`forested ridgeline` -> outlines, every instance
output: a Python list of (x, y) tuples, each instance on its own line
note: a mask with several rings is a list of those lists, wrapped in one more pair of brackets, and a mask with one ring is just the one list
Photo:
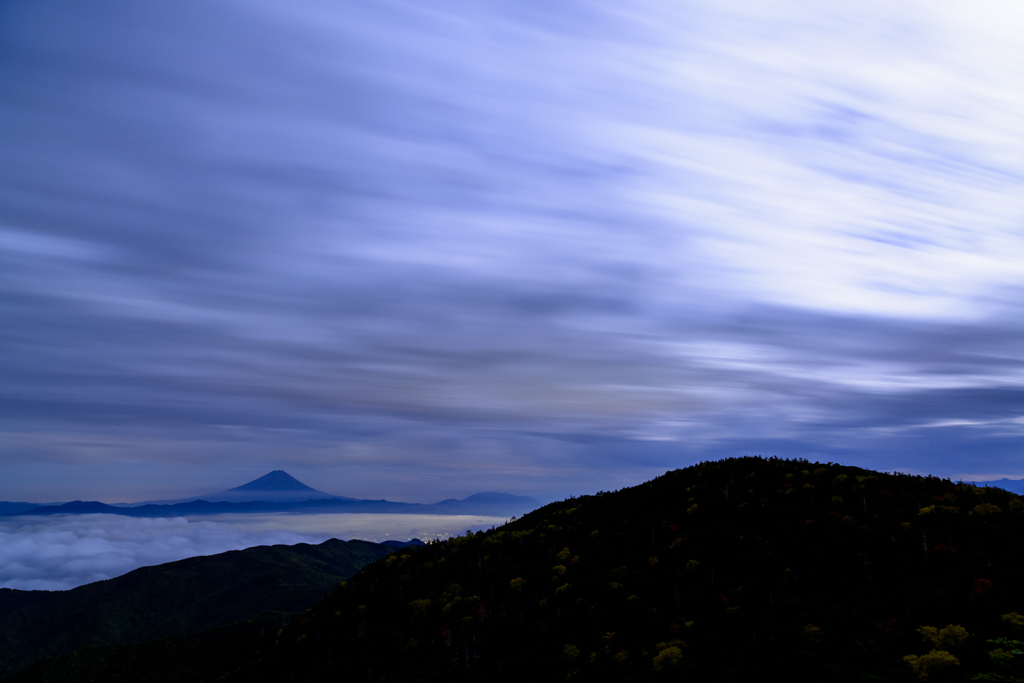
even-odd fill
[(367, 567), (290, 625), (267, 637), (234, 670), (231, 681), (640, 680), (748, 681), (772, 676), (785, 681), (1024, 680), (1024, 589), (1024, 505), (1017, 495), (936, 478), (882, 473), (838, 465), (750, 457), (711, 462), (672, 472), (637, 487), (553, 503), (497, 529), (398, 552)]

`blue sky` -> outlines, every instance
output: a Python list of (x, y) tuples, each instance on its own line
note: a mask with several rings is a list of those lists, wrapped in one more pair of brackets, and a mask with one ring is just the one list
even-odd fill
[(1024, 41), (1024, 13), (1015, 2), (591, 2), (266, 2), (88, 3), (12, 0), (0, 10), (0, 500), (169, 498), (238, 484), (281, 468), (319, 489), (350, 496), (426, 501), (497, 489), (549, 499), (632, 484), (703, 459), (762, 453), (979, 479), (1024, 476)]

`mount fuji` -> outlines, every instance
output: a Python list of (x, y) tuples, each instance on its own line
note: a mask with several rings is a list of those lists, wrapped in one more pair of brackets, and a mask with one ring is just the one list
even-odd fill
[(37, 506), (30, 504), (0, 503), (0, 517), (20, 515), (89, 514), (103, 513), (143, 517), (156, 517), (234, 513), (262, 513), (285, 512), (301, 514), (338, 512), (446, 515), (478, 515), (506, 517), (520, 515), (540, 507), (540, 503), (531, 497), (495, 492), (478, 493), (461, 500), (448, 499), (432, 504), (410, 503), (349, 498), (319, 491), (301, 482), (282, 470), (275, 470), (255, 480), (228, 490), (180, 499), (147, 501), (109, 505), (96, 501), (75, 501), (67, 503)]
[(339, 500), (352, 501), (356, 499), (326, 493), (315, 489), (301, 482), (282, 470), (275, 470), (255, 480), (234, 488), (209, 494), (180, 499), (147, 501), (119, 505), (119, 507), (133, 507), (150, 504), (169, 505), (204, 500), (210, 502), (230, 502), (234, 503), (251, 502), (294, 503), (313, 500)]

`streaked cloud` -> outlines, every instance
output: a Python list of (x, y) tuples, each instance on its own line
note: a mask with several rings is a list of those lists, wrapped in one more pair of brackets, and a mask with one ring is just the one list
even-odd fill
[(0, 138), (8, 161), (0, 168), (0, 464), (9, 483), (0, 498), (161, 498), (240, 483), (279, 466), (336, 494), (427, 501), (497, 488), (546, 498), (624, 485), (703, 458), (758, 453), (833, 459), (887, 469), (976, 474), (1018, 472), (1024, 398), (1022, 332), (1024, 239), (1023, 16), (1011, 2), (967, 7), (957, 3), (558, 3), (535, 9), (515, 3), (323, 3), (179, 3), (159, 10), (129, 3), (6, 3), (0, 23)]

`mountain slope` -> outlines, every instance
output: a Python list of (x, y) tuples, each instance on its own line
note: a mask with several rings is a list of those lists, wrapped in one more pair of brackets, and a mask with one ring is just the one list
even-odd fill
[(301, 482), (282, 470), (275, 470), (257, 479), (235, 488), (207, 495), (180, 499), (109, 505), (95, 501), (76, 501), (35, 506), (27, 503), (0, 503), (0, 516), (10, 515), (109, 514), (138, 517), (153, 517), (234, 513), (298, 512), (313, 513), (329, 512), (468, 515), (482, 515), (508, 517), (519, 515), (539, 507), (539, 502), (530, 497), (494, 492), (478, 493), (461, 500), (449, 499), (433, 504), (413, 504), (380, 500), (361, 500), (321, 492)]
[(558, 680), (631, 681), (686, 678), (717, 681), (784, 680), (790, 681), (967, 680), (976, 675), (1024, 677), (1017, 651), (1024, 651), (1024, 588), (1020, 577), (1024, 559), (1024, 504), (1015, 494), (932, 478), (884, 474), (847, 466), (742, 457), (675, 471), (638, 487), (554, 503), (493, 531), (398, 553), (371, 565), (315, 606), (305, 619), (283, 630), (231, 679), (237, 681), (408, 680)]
[(0, 678), (40, 659), (89, 646), (139, 642), (196, 632), (263, 615), (281, 615), (304, 609), (367, 563), (391, 553), (396, 548), (360, 541), (331, 540), (318, 545), (264, 546), (142, 568), (116, 578), (58, 592), (0, 590)]

